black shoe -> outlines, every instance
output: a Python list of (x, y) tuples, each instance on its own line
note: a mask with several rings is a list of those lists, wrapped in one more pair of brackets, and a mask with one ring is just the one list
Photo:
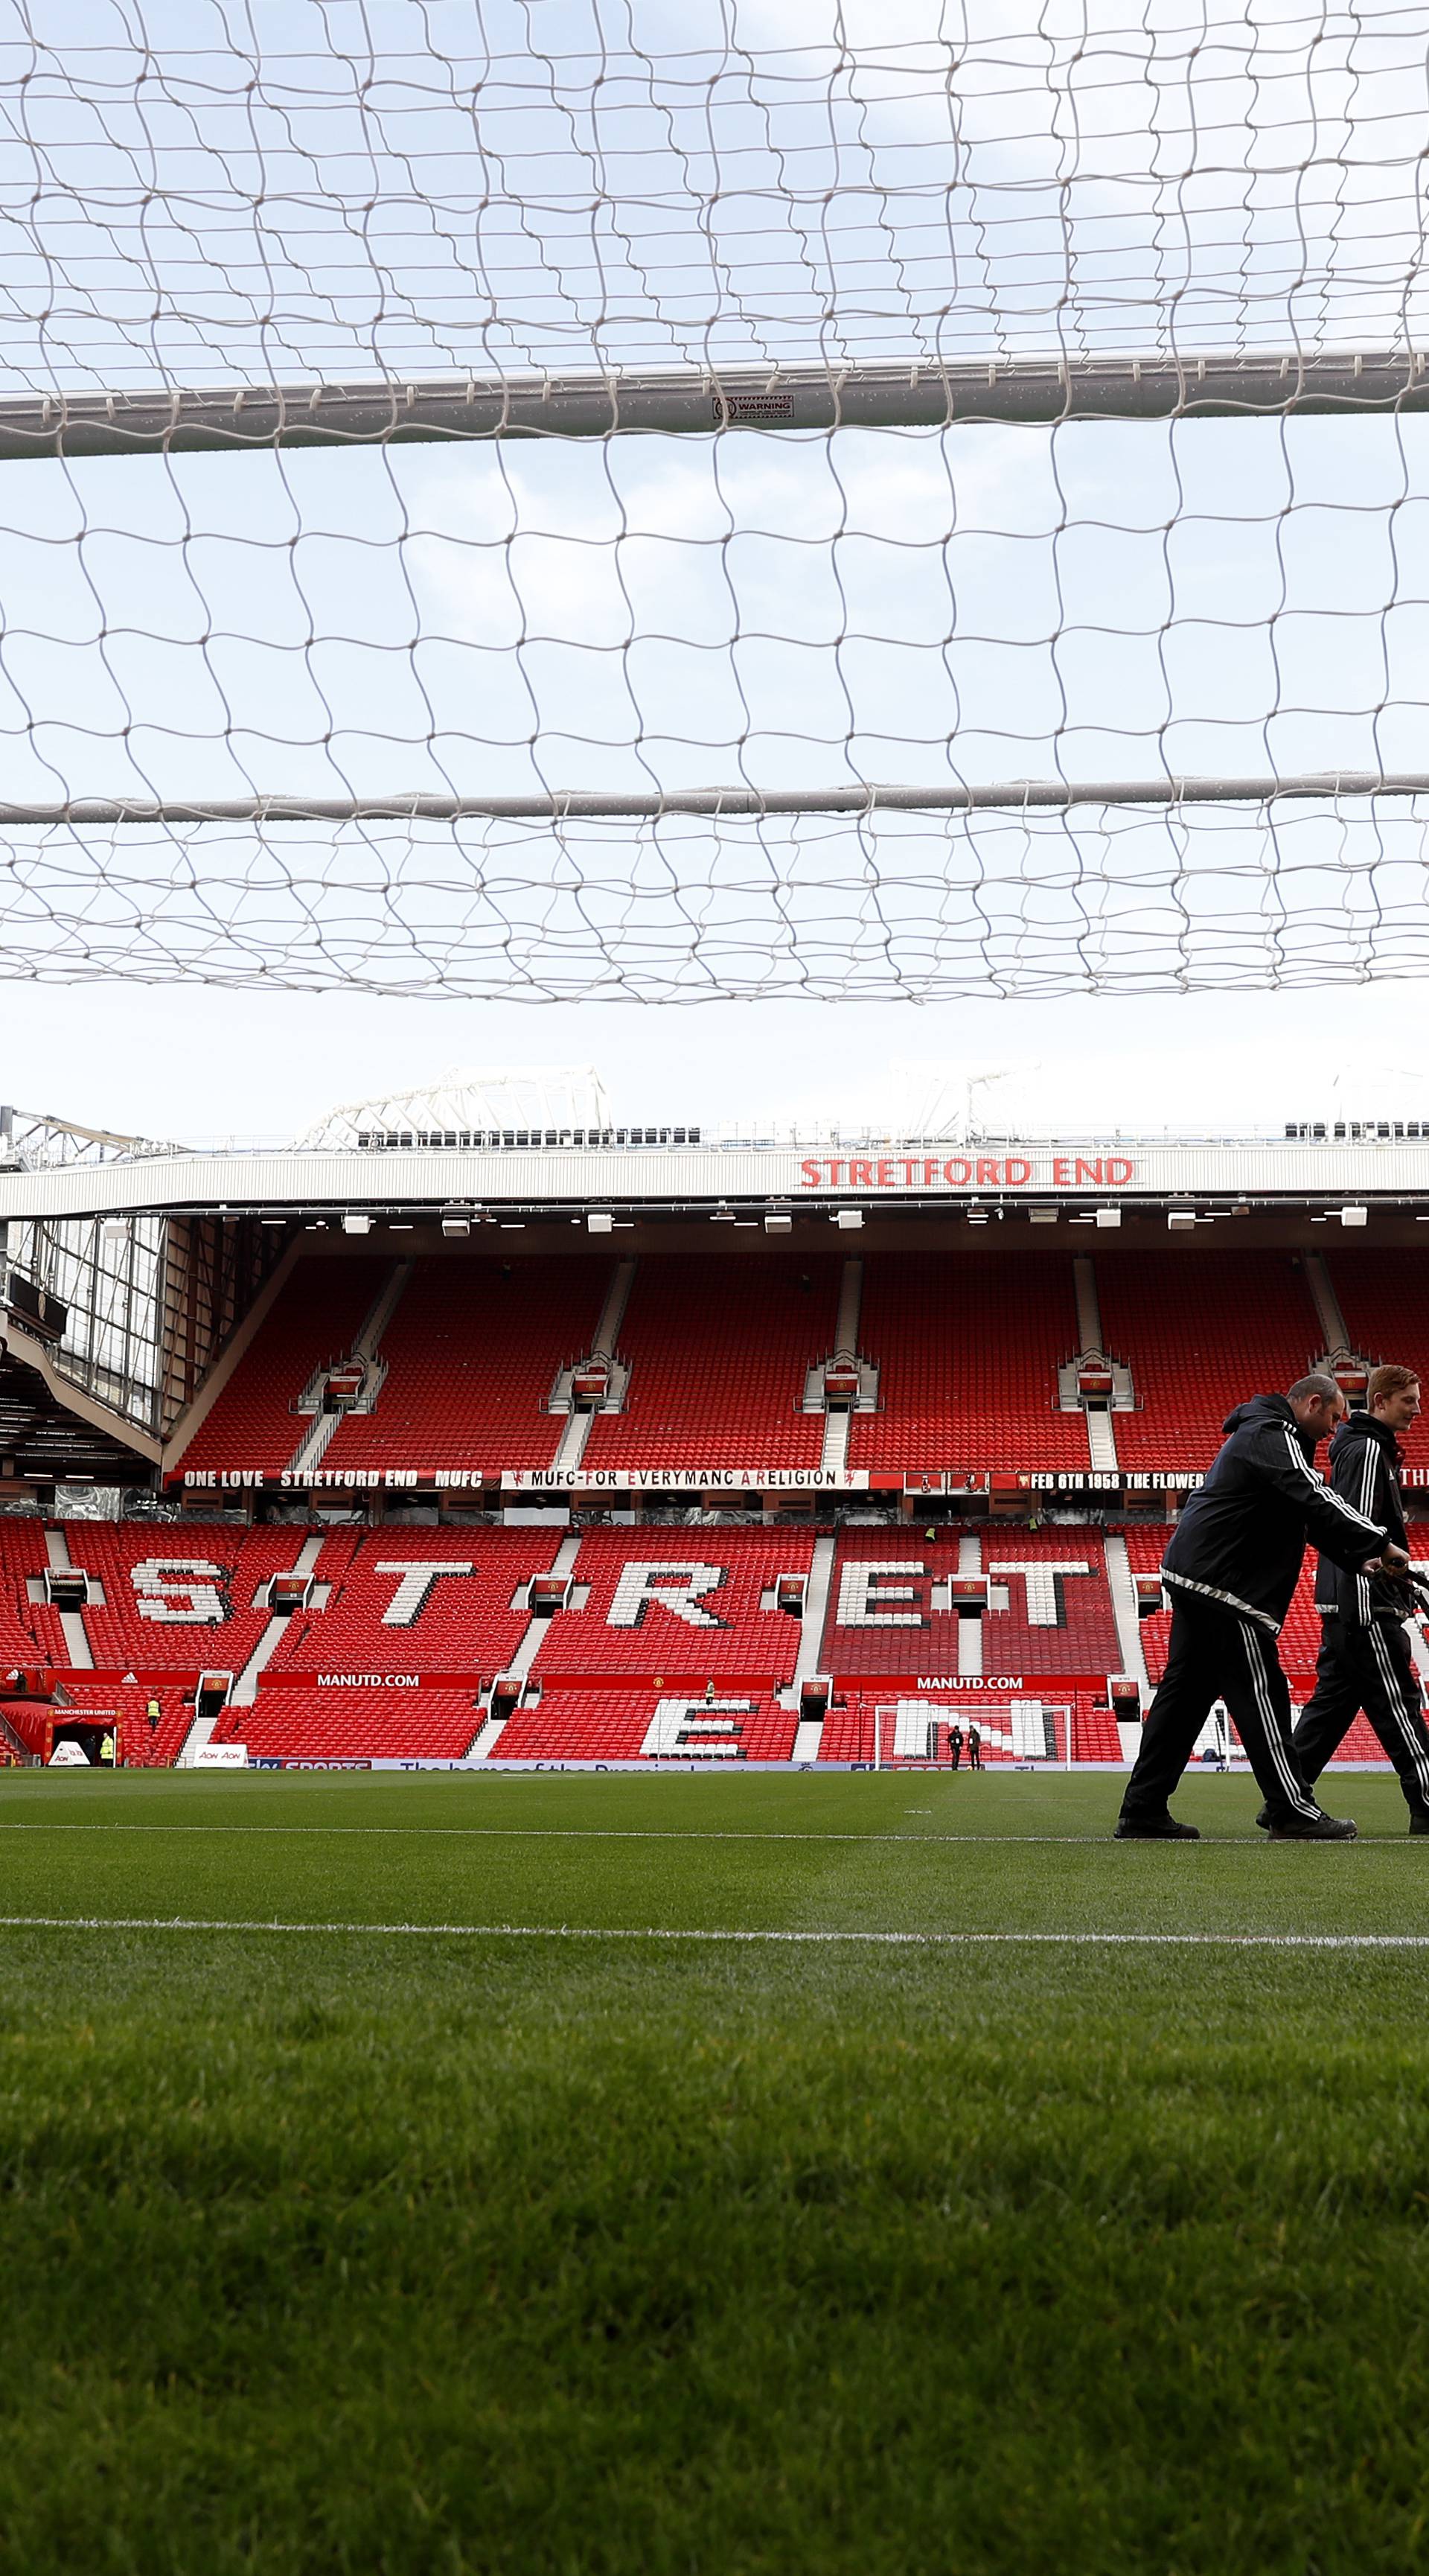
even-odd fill
[(1273, 1820), (1268, 1806), (1263, 1804), (1255, 1820), (1256, 1828), (1267, 1833), (1272, 1832)]
[(1271, 1842), (1302, 1841), (1348, 1841), (1357, 1837), (1357, 1826), (1352, 1820), (1335, 1818), (1318, 1811), (1313, 1818), (1294, 1814), (1285, 1821), (1271, 1823), (1268, 1829)]
[(1409, 1835), (1424, 1835), (1429, 1836), (1429, 1814), (1411, 1813), (1408, 1828)]
[(1200, 1840), (1199, 1829), (1179, 1822), (1166, 1811), (1161, 1816), (1142, 1819), (1122, 1815), (1117, 1822), (1114, 1839), (1188, 1840)]

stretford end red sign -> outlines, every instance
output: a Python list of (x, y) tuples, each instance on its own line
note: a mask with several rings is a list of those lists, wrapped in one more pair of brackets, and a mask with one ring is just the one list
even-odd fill
[(923, 1153), (882, 1156), (859, 1155), (807, 1157), (800, 1163), (800, 1187), (807, 1190), (851, 1189), (898, 1191), (920, 1189), (1124, 1188), (1135, 1179), (1135, 1160), (1122, 1156), (939, 1155)]

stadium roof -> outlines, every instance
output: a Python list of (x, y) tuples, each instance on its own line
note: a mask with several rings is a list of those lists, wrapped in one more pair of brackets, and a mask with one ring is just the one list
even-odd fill
[(301, 1148), (354, 1146), (374, 1133), (387, 1134), (411, 1130), (465, 1133), (513, 1128), (602, 1129), (610, 1123), (610, 1110), (602, 1080), (593, 1064), (484, 1069), (452, 1067), (425, 1084), (335, 1106), (295, 1141)]
[(1383, 1122), (1378, 1133), (1305, 1130), (1279, 1140), (1145, 1140), (1126, 1135), (950, 1144), (947, 1139), (813, 1138), (782, 1142), (705, 1136), (696, 1128), (622, 1128), (577, 1132), (513, 1130), (507, 1142), (465, 1131), (380, 1134), (367, 1146), (219, 1152), (153, 1149), (144, 1156), (0, 1172), (0, 1222), (170, 1212), (265, 1215), (275, 1221), (335, 1222), (480, 1220), (484, 1213), (580, 1218), (614, 1210), (692, 1216), (741, 1207), (777, 1217), (860, 1209), (878, 1215), (1097, 1206), (1159, 1208), (1183, 1201), (1325, 1206), (1340, 1201), (1429, 1204), (1429, 1122)]

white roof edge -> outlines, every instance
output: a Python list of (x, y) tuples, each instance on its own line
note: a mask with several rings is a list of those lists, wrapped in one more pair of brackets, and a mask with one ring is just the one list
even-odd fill
[(1202, 1144), (1119, 1139), (1076, 1143), (909, 1148), (704, 1146), (598, 1150), (278, 1151), (239, 1156), (191, 1154), (0, 1175), (0, 1222), (162, 1212), (174, 1208), (318, 1211), (439, 1208), (448, 1203), (593, 1205), (776, 1197), (798, 1208), (837, 1198), (890, 1207), (900, 1199), (1096, 1200), (1166, 1194), (1299, 1197), (1321, 1202), (1359, 1195), (1429, 1197), (1429, 1142)]

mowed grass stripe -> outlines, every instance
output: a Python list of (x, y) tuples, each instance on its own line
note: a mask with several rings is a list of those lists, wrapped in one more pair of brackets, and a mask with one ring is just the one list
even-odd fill
[[(92, 1785), (67, 1813), (62, 1798), (37, 1803), (27, 1783), (4, 1801), (9, 1818), (47, 1829), (4, 1834), (0, 1907), (12, 1918), (252, 1923), (501, 1926), (617, 1932), (992, 1934), (1410, 1935), (1429, 1931), (1429, 1846), (1401, 1836), (1330, 1847), (1269, 1846), (1253, 1827), (1257, 1791), (1243, 1782), (1189, 1783), (1181, 1807), (1223, 1828), (1217, 1839), (1181, 1846), (1117, 1845), (1102, 1830), (1107, 1784), (1058, 1775), (1008, 1783), (976, 1807), (992, 1828), (985, 1837), (940, 1835), (938, 1826), (969, 1811), (955, 1784), (856, 1777), (839, 1784), (837, 1833), (800, 1831), (810, 1801), (797, 1774), (659, 1798), (672, 1783), (577, 1782), (584, 1818), (566, 1777), (549, 1831), (440, 1831), (465, 1806), (460, 1783), (413, 1794), (406, 1780), (361, 1775), (295, 1795), (256, 1773), (179, 1799), (167, 1774)], [(1394, 1827), (1404, 1808), (1396, 1783), (1368, 1781), (1358, 1802), (1365, 1826)], [(102, 1824), (223, 1824), (239, 1831), (154, 1833), (96, 1829)], [(500, 1821), (526, 1829), (540, 1823), (540, 1793), (514, 1817), (503, 1803)], [(1029, 1824), (1047, 1828), (1047, 1840), (1022, 1839)], [(311, 1820), (317, 1831), (268, 1830)]]

